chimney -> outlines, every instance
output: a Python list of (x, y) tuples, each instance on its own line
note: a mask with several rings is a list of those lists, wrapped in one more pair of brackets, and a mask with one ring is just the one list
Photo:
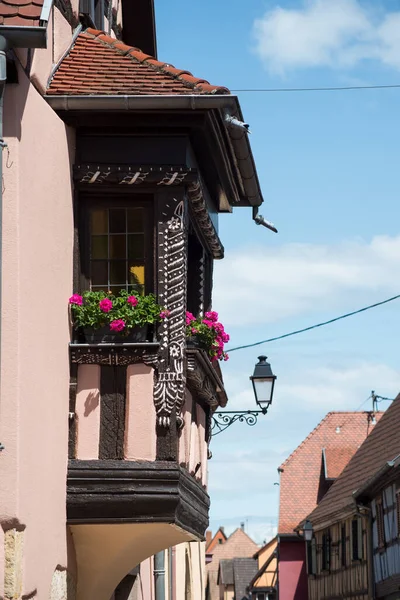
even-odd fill
[(245, 531), (245, 523), (243, 522), (241, 522), (240, 525), (241, 530), (244, 531)]
[(155, 17), (154, 0), (122, 0), (122, 39), (125, 44), (139, 48), (145, 53), (157, 58), (157, 51), (156, 32)]

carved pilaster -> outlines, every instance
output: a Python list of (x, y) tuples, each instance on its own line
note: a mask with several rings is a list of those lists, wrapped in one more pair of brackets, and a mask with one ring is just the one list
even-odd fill
[(187, 269), (186, 260), (187, 233), (185, 223), (185, 208), (184, 201), (176, 198), (169, 192), (159, 198), (158, 237), (158, 281), (159, 301), (169, 312), (169, 316), (162, 322), (158, 367), (155, 373), (154, 400), (157, 415), (158, 425), (169, 428), (173, 409), (178, 416), (184, 401), (186, 384), (184, 369), (185, 348), (186, 344), (185, 330), (186, 290)]

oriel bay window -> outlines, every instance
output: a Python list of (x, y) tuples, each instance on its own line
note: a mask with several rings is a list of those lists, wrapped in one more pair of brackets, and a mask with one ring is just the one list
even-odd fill
[(147, 198), (135, 198), (131, 201), (114, 199), (114, 202), (91, 199), (85, 199), (83, 203), (83, 231), (81, 237), (81, 264), (85, 281), (81, 287), (95, 291), (99, 290), (110, 291), (117, 295), (122, 289), (132, 290), (139, 294), (154, 292), (153, 277), (154, 245), (153, 238), (152, 197)]

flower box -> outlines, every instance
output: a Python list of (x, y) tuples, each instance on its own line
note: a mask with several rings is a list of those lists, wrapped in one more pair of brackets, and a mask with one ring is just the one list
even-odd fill
[(109, 327), (103, 327), (98, 329), (88, 328), (83, 328), (83, 335), (86, 342), (90, 344), (111, 343), (137, 343), (149, 341), (149, 336), (148, 334), (149, 326), (135, 326), (130, 332), (126, 334), (110, 331)]

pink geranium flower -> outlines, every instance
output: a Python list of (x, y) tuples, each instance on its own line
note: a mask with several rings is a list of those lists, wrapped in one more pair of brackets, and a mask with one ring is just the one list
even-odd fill
[(111, 331), (120, 332), (125, 328), (125, 321), (121, 319), (116, 319), (110, 323), (110, 329)]
[(214, 311), (208, 311), (210, 312), (206, 312), (204, 316), (211, 321), (216, 322), (218, 321), (218, 313)]
[(70, 304), (81, 305), (83, 304), (83, 299), (81, 295), (77, 294), (73, 294), (69, 299), (69, 302)]
[(132, 307), (136, 307), (138, 303), (138, 299), (133, 295), (132, 295), (127, 298), (127, 303), (131, 305)]
[(99, 303), (99, 307), (101, 311), (106, 313), (110, 312), (113, 306), (113, 304), (111, 300), (107, 298), (103, 298)]
[(190, 325), (192, 322), (196, 320), (196, 319), (193, 314), (188, 311), (186, 311), (186, 325)]
[(170, 316), (170, 311), (166, 309), (165, 309), (161, 311), (159, 316), (160, 316), (161, 319), (165, 319), (166, 317)]

